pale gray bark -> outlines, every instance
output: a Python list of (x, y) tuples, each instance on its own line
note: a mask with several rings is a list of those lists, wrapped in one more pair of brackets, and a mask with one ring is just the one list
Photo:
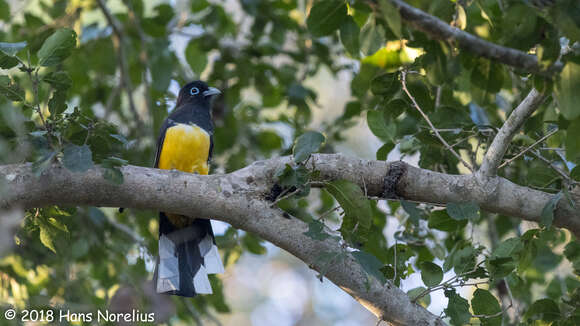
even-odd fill
[[(124, 183), (118, 186), (103, 179), (101, 168), (95, 168), (83, 173), (72, 173), (56, 163), (37, 178), (33, 173), (30, 164), (0, 166), (0, 175), (9, 190), (0, 199), (0, 208), (18, 207), (26, 209), (51, 205), (86, 205), (151, 209), (225, 221), (236, 227), (256, 234), (291, 253), (317, 271), (327, 269), (326, 277), (343, 289), (376, 315), (396, 325), (444, 325), (441, 320), (418, 305), (411, 303), (406, 294), (389, 282), (383, 285), (375, 279), (367, 276), (361, 266), (351, 257), (328, 266), (319, 259), (321, 253), (342, 251), (341, 243), (332, 237), (320, 242), (304, 235), (307, 225), (275, 208), (265, 199), (274, 183), (274, 173), (292, 160), (288, 156), (258, 162), (230, 174), (205, 176), (133, 166), (123, 166)], [(315, 154), (309, 161), (309, 168), (320, 171), (319, 180), (347, 179), (365, 188), (369, 196), (381, 197), (384, 193), (414, 201), (443, 204), (468, 200), (476, 202), (485, 210), (538, 222), (544, 205), (551, 198), (550, 194), (519, 186), (499, 177), (489, 178), (484, 187), (474, 175), (447, 175), (409, 166), (402, 162), (372, 161), (346, 157), (339, 154)], [(561, 200), (555, 211), (555, 225), (567, 228), (580, 237), (580, 212), (572, 208), (567, 200)]]
[(521, 128), (529, 116), (538, 108), (545, 98), (543, 94), (539, 93), (536, 89), (532, 89), (526, 97), (511, 113), (509, 117), (502, 126), (486, 153), (479, 171), (483, 176), (488, 177), (495, 176), (503, 158), (512, 140), (516, 134)]

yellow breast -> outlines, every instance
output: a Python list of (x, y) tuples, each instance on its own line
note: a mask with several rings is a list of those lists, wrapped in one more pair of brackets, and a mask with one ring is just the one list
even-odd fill
[(210, 135), (203, 129), (195, 125), (178, 124), (167, 129), (161, 151), (158, 166), (161, 169), (174, 169), (191, 173), (208, 174), (209, 168), (207, 163), (209, 154), (210, 144)]

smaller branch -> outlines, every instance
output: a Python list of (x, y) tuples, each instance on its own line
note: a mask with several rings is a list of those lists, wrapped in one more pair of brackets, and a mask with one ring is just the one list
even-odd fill
[(129, 103), (129, 109), (134, 116), (137, 123), (138, 130), (145, 130), (142, 122), (136, 108), (133, 97), (133, 90), (131, 82), (124, 48), (125, 36), (120, 23), (112, 14), (106, 6), (103, 0), (97, 0), (98, 4), (108, 23), (112, 28), (117, 40), (117, 56), (120, 72), (122, 84), (126, 91)]
[(436, 136), (451, 153), (466, 167), (472, 172), (474, 171), (471, 165), (464, 161), (461, 157), (445, 140), (440, 134), (438, 130), (432, 123), (427, 115), (425, 114), (407, 88), (406, 81), (406, 76), (407, 72), (403, 70), (401, 72), (402, 80), (401, 78), (402, 87), (404, 91), (411, 100), (414, 106), (426, 121)]
[(542, 156), (538, 151), (536, 151), (532, 150), (531, 153), (539, 159), (546, 163), (547, 164), (560, 175), (571, 184), (578, 183), (571, 179), (571, 178), (568, 174), (557, 166), (551, 161)]
[(534, 147), (559, 131), (557, 128), (552, 131), (546, 135), (541, 138), (537, 141), (528, 147), (512, 158), (508, 160), (501, 164), (498, 168), (498, 170), (510, 163), (524, 154), (530, 150)]
[(126, 0), (122, 0), (129, 10), (129, 17), (133, 22), (139, 36), (141, 43), (141, 49), (139, 57), (141, 64), (145, 67), (145, 71), (143, 73), (143, 81), (145, 89), (145, 102), (148, 115), (151, 113), (151, 97), (149, 88), (150, 86), (149, 84), (147, 72), (151, 70), (149, 63), (149, 60), (146, 48), (148, 41), (144, 32), (141, 26), (141, 21), (135, 12), (134, 8), (131, 1)]
[[(485, 40), (455, 27), (451, 26), (438, 18), (408, 4), (402, 0), (389, 0), (398, 9), (402, 19), (416, 29), (421, 31), (428, 35), (431, 39), (445, 41), (456, 41), (460, 48), (464, 49), (473, 53), (478, 56), (488, 58), (514, 67), (529, 72), (536, 72), (545, 75), (550, 75), (561, 70), (564, 65), (558, 61), (551, 66), (545, 69), (541, 67), (536, 56), (521, 51), (496, 44)], [(378, 0), (369, 0), (371, 3), (376, 4)]]
[(299, 192), (302, 189), (297, 188), (291, 191), (289, 190), (293, 188), (289, 188), (281, 194), (275, 201), (270, 204), (270, 207), (275, 207), (279, 202), (292, 196)]
[(493, 140), (485, 155), (479, 172), (484, 176), (488, 177), (492, 177), (496, 176), (499, 165), (507, 150), (513, 138), (523, 125), (527, 119), (539, 106), (545, 98), (543, 94), (538, 92), (536, 89), (532, 89), (523, 101), (514, 109), (509, 117), (504, 123)]

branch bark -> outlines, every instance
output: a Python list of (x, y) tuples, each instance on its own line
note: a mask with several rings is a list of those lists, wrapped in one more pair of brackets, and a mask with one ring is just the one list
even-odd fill
[[(198, 175), (133, 166), (123, 166), (124, 183), (118, 186), (103, 179), (103, 170), (97, 167), (82, 173), (72, 173), (56, 163), (36, 178), (30, 164), (0, 166), (0, 179), (11, 189), (0, 198), (0, 209), (17, 207), (25, 209), (50, 205), (86, 205), (151, 209), (225, 221), (237, 228), (254, 233), (291, 253), (317, 271), (326, 270), (325, 276), (344, 290), (377, 316), (396, 325), (444, 325), (438, 317), (410, 301), (406, 294), (389, 282), (384, 285), (366, 273), (350, 254), (342, 261), (329, 266), (318, 259), (321, 253), (342, 251), (341, 243), (332, 237), (320, 242), (303, 234), (308, 228), (306, 224), (271, 206), (265, 199), (274, 183), (276, 170), (292, 162), (288, 156), (254, 163), (246, 168), (224, 175)], [(444, 205), (451, 202), (472, 201), (478, 203), (483, 210), (539, 222), (543, 207), (552, 198), (551, 194), (519, 186), (503, 178), (493, 177), (495, 188), (491, 191), (481, 185), (476, 175), (447, 175), (409, 166), (402, 162), (369, 161), (336, 154), (315, 154), (309, 161), (309, 168), (320, 172), (317, 177), (319, 181), (346, 179), (365, 188), (369, 196), (378, 197), (388, 193), (409, 200)], [(560, 200), (554, 212), (554, 225), (567, 228), (580, 237), (580, 211), (573, 208), (568, 200)]]
[(545, 98), (544, 94), (539, 93), (536, 89), (532, 89), (526, 97), (512, 112), (495, 137), (484, 157), (479, 172), (482, 176), (489, 177), (495, 176), (503, 158), (514, 136), (521, 128), (527, 119), (539, 106)]
[(559, 61), (547, 69), (543, 69), (539, 64), (536, 56), (525, 53), (525, 52), (492, 43), (452, 26), (429, 14), (408, 4), (401, 0), (389, 0), (398, 10), (403, 20), (416, 29), (426, 33), (431, 39), (446, 41), (456, 41), (460, 47), (482, 57), (489, 58), (525, 71), (539, 73), (545, 75), (549, 75), (562, 69), (562, 65)]

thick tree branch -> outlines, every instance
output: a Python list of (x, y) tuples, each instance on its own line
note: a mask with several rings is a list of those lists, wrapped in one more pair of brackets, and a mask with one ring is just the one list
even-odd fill
[[(6, 180), (11, 191), (0, 199), (0, 207), (16, 206), (25, 208), (38, 207), (54, 204), (67, 205), (118, 206), (146, 209), (152, 209), (184, 214), (201, 218), (212, 218), (225, 221), (237, 228), (254, 233), (291, 253), (317, 271), (325, 270), (325, 276), (352, 296), (373, 313), (396, 325), (444, 325), (439, 318), (418, 305), (412, 303), (404, 292), (389, 282), (385, 285), (368, 275), (350, 254), (345, 259), (329, 264), (319, 258), (322, 253), (339, 253), (344, 250), (340, 242), (333, 237), (320, 242), (303, 234), (308, 230), (306, 223), (294, 218), (287, 218), (281, 210), (270, 207), (270, 203), (263, 198), (269, 193), (276, 169), (292, 161), (288, 157), (257, 162), (232, 174), (204, 176), (132, 166), (123, 166), (124, 184), (114, 185), (103, 178), (101, 169), (96, 168), (83, 173), (73, 173), (58, 165), (51, 167), (39, 177), (35, 177), (29, 164), (0, 167), (0, 177)], [(337, 178), (346, 173), (367, 178), (369, 190), (376, 194), (381, 192), (383, 177), (389, 166), (381, 162), (369, 162), (358, 160), (345, 160), (338, 154), (311, 158), (312, 166), (321, 170), (324, 178)], [(364, 169), (353, 174), (353, 164)]]
[[(325, 276), (347, 292), (376, 315), (396, 325), (443, 325), (441, 320), (416, 304), (411, 303), (406, 294), (388, 282), (384, 285), (369, 277), (352, 256), (330, 265), (319, 259), (321, 253), (343, 250), (340, 242), (331, 237), (321, 242), (304, 235), (308, 225), (294, 218), (286, 218), (284, 213), (264, 199), (272, 187), (277, 169), (292, 162), (288, 156), (258, 162), (230, 174), (206, 176), (132, 166), (123, 166), (124, 184), (116, 185), (104, 179), (100, 168), (95, 168), (83, 173), (73, 173), (56, 164), (36, 178), (30, 164), (0, 166), (0, 182), (6, 183), (10, 191), (0, 196), (0, 209), (19, 207), (26, 209), (51, 205), (84, 205), (139, 208), (166, 211), (202, 218), (211, 218), (225, 221), (236, 227), (256, 234), (293, 254), (317, 271), (328, 269)], [(386, 193), (410, 200), (443, 205), (452, 202), (474, 201), (488, 211), (539, 222), (542, 210), (553, 195), (517, 185), (503, 178), (493, 177), (494, 191), (483, 188), (475, 175), (447, 175), (409, 166), (402, 162), (369, 161), (336, 154), (316, 154), (309, 161), (309, 168), (320, 171), (317, 177), (319, 181), (346, 179), (365, 188), (369, 196), (379, 197)], [(568, 229), (580, 237), (580, 211), (572, 207), (568, 200), (560, 200), (554, 212), (554, 224)]]
[[(535, 72), (543, 74), (549, 74), (562, 68), (561, 63), (557, 63), (545, 70), (539, 65), (536, 56), (514, 49), (506, 47), (489, 42), (455, 27), (451, 26), (445, 22), (410, 5), (401, 0), (389, 0), (398, 9), (403, 20), (404, 20), (413, 27), (425, 33), (435, 40), (453, 41), (457, 42), (460, 47), (482, 57), (489, 58), (528, 72)], [(371, 1), (376, 2), (376, 0)]]
[(496, 175), (499, 166), (513, 138), (523, 125), (527, 119), (539, 106), (545, 98), (544, 94), (539, 93), (536, 89), (532, 89), (526, 97), (512, 112), (495, 137), (485, 155), (479, 172), (486, 177), (492, 177)]

